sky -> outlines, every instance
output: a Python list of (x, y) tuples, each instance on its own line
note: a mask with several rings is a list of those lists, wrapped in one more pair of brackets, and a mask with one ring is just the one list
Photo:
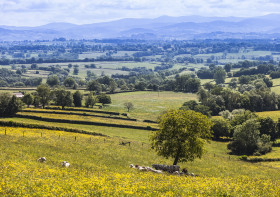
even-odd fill
[(65, 22), (77, 24), (86, 24), (109, 21), (125, 18), (154, 18), (165, 15), (172, 16), (187, 16), (191, 15), (212, 16), (219, 16), (224, 17), (228, 16), (247, 17), (260, 16), (275, 13), (280, 13), (280, 0), (0, 0), (0, 25), (19, 26), (37, 26), (55, 22)]

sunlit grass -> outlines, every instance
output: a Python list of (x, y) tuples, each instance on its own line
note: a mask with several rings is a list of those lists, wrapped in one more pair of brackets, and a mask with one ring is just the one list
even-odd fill
[(41, 113), (23, 112), (19, 112), (16, 114), (22, 115), (26, 115), (40, 117), (45, 118), (60, 119), (64, 120), (83, 121), (90, 122), (105, 123), (109, 124), (126, 125), (142, 126), (143, 127), (149, 126), (156, 127), (157, 125), (157, 124), (141, 122), (139, 121), (133, 121), (124, 120), (99, 117), (86, 116), (65, 114), (46, 113)]
[(104, 126), (86, 125), (73, 124), (63, 123), (57, 123), (47, 122), (29, 119), (23, 118), (4, 118), (0, 119), (0, 120), (17, 122), (20, 123), (24, 123), (40, 125), (47, 126), (54, 126), (66, 128), (72, 129), (70, 128), (82, 130), (89, 132), (96, 133), (101, 133), (108, 136), (113, 137), (117, 137), (128, 140), (132, 140), (142, 142), (148, 143), (149, 139), (150, 131), (146, 130), (131, 129), (125, 128), (108, 127)]
[[(278, 169), (240, 161), (236, 156), (227, 156), (226, 143), (216, 142), (205, 145), (208, 151), (202, 159), (197, 159), (193, 162), (179, 163), (181, 168), (186, 167), (190, 172), (194, 172), (199, 177), (181, 176), (165, 174), (155, 174), (148, 172), (140, 172), (127, 166), (131, 163), (146, 166), (150, 166), (155, 163), (171, 164), (173, 159), (165, 159), (156, 155), (147, 144), (132, 141), (131, 145), (121, 146), (119, 138), (94, 137), (81, 134), (35, 129), (0, 127), (0, 196), (7, 196), (241, 196), (280, 196), (279, 181), (280, 174)], [(60, 163), (65, 160), (70, 163), (70, 168), (62, 168)], [(47, 163), (38, 163), (37, 159), (43, 156), (47, 158)], [(8, 135), (3, 135), (5, 130)]]
[(268, 117), (272, 118), (274, 121), (278, 121), (278, 120), (280, 117), (280, 111), (265, 111), (263, 112), (256, 112), (256, 114), (260, 117), (264, 117), (262, 118)]
[(133, 110), (129, 112), (129, 115), (134, 118), (141, 119), (145, 119), (156, 120), (161, 113), (168, 109), (181, 107), (183, 103), (189, 100), (197, 100), (197, 95), (188, 93), (170, 92), (162, 92), (142, 91), (137, 92), (123, 93), (109, 95), (112, 97), (112, 104), (104, 108), (104, 110), (122, 112), (126, 113), (128, 111), (124, 107), (124, 102), (132, 102), (134, 106)]

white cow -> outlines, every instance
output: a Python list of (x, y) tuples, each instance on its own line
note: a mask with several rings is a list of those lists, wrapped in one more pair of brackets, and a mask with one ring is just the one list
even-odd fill
[(67, 161), (63, 161), (62, 163), (62, 167), (69, 167), (70, 165)]
[(153, 169), (154, 168), (139, 166), (140, 165), (135, 165), (135, 166), (132, 164), (130, 164), (129, 167), (131, 168), (135, 168), (139, 170), (140, 171), (150, 171), (154, 173), (157, 173), (162, 174), (162, 171)]
[(38, 160), (38, 162), (43, 162), (41, 163), (46, 162), (46, 158), (44, 157), (40, 157)]

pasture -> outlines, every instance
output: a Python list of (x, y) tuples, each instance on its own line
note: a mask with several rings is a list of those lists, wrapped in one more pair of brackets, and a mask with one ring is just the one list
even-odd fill
[(278, 94), (280, 93), (280, 79), (278, 78), (276, 79), (272, 79), (273, 85), (273, 87), (271, 87), (271, 91), (272, 91)]
[[(280, 196), (279, 183), (279, 169), (240, 161), (236, 156), (227, 156), (226, 143), (214, 142), (206, 145), (207, 152), (204, 157), (193, 162), (180, 163), (181, 168), (185, 167), (199, 177), (171, 175), (167, 173), (159, 174), (154, 174), (150, 172), (141, 172), (128, 167), (130, 163), (150, 166), (155, 163), (171, 164), (172, 160), (157, 156), (148, 145), (133, 141), (130, 146), (126, 145), (120, 145), (120, 138), (97, 137), (59, 131), (54, 131), (35, 129), (0, 127), (0, 145), (1, 149), (0, 160), (0, 196), (43, 196), (47, 194), (51, 196), (241, 196)], [(61, 166), (62, 161), (67, 161), (71, 164), (68, 169)], [(38, 163), (37, 159), (43, 156), (48, 160), (44, 163)]]
[(266, 118), (264, 117), (269, 117), (275, 121), (278, 121), (280, 117), (280, 111), (265, 111), (263, 112), (256, 112), (256, 113), (259, 117)]
[(217, 61), (220, 63), (226, 64), (227, 63), (238, 63), (239, 61), (248, 60), (253, 60), (259, 57), (264, 56), (270, 55), (273, 53), (269, 51), (253, 51), (252, 49), (248, 49), (246, 50), (241, 50), (237, 53), (214, 53), (202, 54), (194, 55), (195, 58), (201, 58), (206, 62), (209, 58), (213, 60), (213, 61)]
[(141, 142), (148, 143), (150, 131), (145, 130), (141, 130), (126, 128), (120, 128), (104, 126), (88, 125), (73, 124), (63, 123), (54, 123), (36, 120), (25, 118), (7, 118), (3, 119), (0, 119), (0, 120), (5, 121), (12, 121), (18, 123), (23, 123), (33, 125), (54, 126), (66, 128), (71, 129), (71, 128), (75, 129), (82, 130), (93, 133), (101, 133), (107, 136), (121, 138), (125, 140), (132, 140)]
[(140, 121), (133, 121), (122, 119), (123, 120), (110, 118), (105, 117), (101, 117), (85, 116), (81, 115), (63, 114), (64, 115), (53, 113), (40, 113), (26, 112), (22, 111), (24, 112), (19, 112), (16, 114), (21, 115), (32, 116), (44, 118), (49, 118), (55, 120), (64, 120), (77, 121), (92, 122), (108, 124), (128, 125), (140, 126), (144, 127), (151, 126), (155, 127), (157, 125), (155, 124), (147, 123)]
[[(102, 133), (108, 137), (103, 137), (74, 133), (42, 129), (0, 127), (0, 180), (0, 196), (41, 196), (47, 193), (52, 196), (162, 196), (276, 196), (280, 195), (279, 183), (280, 173), (279, 162), (269, 162), (251, 163), (239, 160), (239, 156), (230, 155), (227, 149), (227, 142), (220, 142), (212, 141), (205, 145), (205, 153), (201, 159), (197, 159), (192, 162), (179, 163), (181, 169), (186, 168), (198, 177), (173, 175), (168, 173), (156, 174), (149, 172), (139, 172), (138, 170), (129, 168), (129, 163), (138, 164), (144, 166), (150, 166), (157, 163), (170, 165), (173, 161), (172, 157), (168, 159), (158, 156), (150, 147), (149, 138), (153, 131), (103, 126), (49, 122), (24, 118), (1, 118), (0, 121), (10, 121), (34, 125), (54, 126), (81, 130), (94, 133)], [(159, 114), (170, 108), (178, 108), (186, 101), (198, 98), (195, 94), (168, 92), (129, 92), (131, 93), (112, 94), (112, 103), (101, 110), (86, 108), (89, 112), (81, 111), (85, 108), (77, 108), (78, 111), (70, 110), (40, 109), (28, 108), (20, 114), (58, 119), (114, 122), (120, 124), (145, 125), (156, 126), (140, 121), (146, 119), (156, 120)], [(123, 102), (133, 102), (135, 109), (128, 113), (130, 118), (138, 118), (137, 122), (113, 119), (109, 117), (124, 117), (120, 115), (109, 115), (93, 111), (126, 113)], [(273, 158), (278, 157), (280, 148), (274, 147), (272, 152), (262, 157)], [(38, 157), (47, 157), (47, 163), (37, 163)], [(61, 166), (62, 161), (67, 161), (71, 164), (68, 169)], [(70, 113), (78, 113), (90, 115), (98, 115), (102, 117), (80, 116)], [(130, 145), (119, 145), (123, 142), (130, 142)], [(271, 112), (262, 115), (269, 116)], [(68, 114), (56, 114), (62, 112)]]
[[(38, 63), (37, 65), (40, 67), (45, 67), (53, 65), (58, 65), (62, 67), (60, 68), (68, 68), (68, 64), (77, 65), (79, 66), (79, 74), (77, 75), (73, 75), (73, 72), (74, 68), (72, 67), (69, 74), (71, 76), (77, 76), (85, 79), (87, 71), (90, 71), (94, 73), (98, 76), (102, 75), (106, 75), (110, 76), (113, 74), (122, 74), (126, 75), (130, 72), (126, 71), (122, 71), (121, 68), (124, 67), (131, 69), (139, 67), (144, 67), (148, 69), (153, 69), (161, 64), (160, 62), (145, 62), (123, 61), (96, 61), (94, 62), (78, 62), (56, 63)], [(45, 71), (39, 70), (39, 74), (35, 74), (35, 71), (31, 70), (24, 74), (24, 76), (29, 77), (41, 77), (44, 79), (46, 79), (49, 72)], [(97, 68), (91, 69), (93, 68), (85, 68), (85, 65), (89, 65), (91, 64), (95, 64)], [(16, 67), (19, 68), (21, 67), (21, 64), (15, 64)], [(3, 68), (9, 68), (12, 66), (0, 66)], [(25, 66), (29, 67), (32, 65), (30, 64), (25, 64)]]
[(127, 112), (124, 106), (124, 102), (129, 102), (133, 103), (135, 109), (129, 112), (129, 116), (134, 118), (141, 119), (145, 119), (156, 120), (161, 113), (169, 109), (177, 108), (181, 107), (183, 103), (189, 100), (197, 100), (197, 95), (195, 94), (175, 92), (170, 92), (166, 91), (162, 92), (148, 91), (140, 91), (136, 92), (122, 93), (114, 94), (110, 95), (113, 102), (103, 110), (122, 112)]

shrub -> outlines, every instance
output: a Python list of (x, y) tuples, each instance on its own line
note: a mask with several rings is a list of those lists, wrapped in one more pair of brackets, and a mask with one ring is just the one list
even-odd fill
[(215, 124), (212, 127), (213, 134), (215, 139), (218, 139), (223, 136), (227, 137), (231, 136), (230, 135), (231, 126), (229, 121), (224, 119), (215, 119), (211, 121)]
[(22, 109), (23, 104), (21, 100), (15, 97), (17, 96), (13, 95), (13, 96), (10, 94), (5, 92), (0, 94), (0, 116), (3, 117), (15, 115), (18, 111)]
[(260, 130), (259, 132), (260, 125), (261, 124), (254, 119), (249, 119), (241, 125), (236, 126), (235, 130), (234, 128), (233, 140), (232, 142), (228, 144), (228, 149), (229, 149), (235, 154), (242, 154), (251, 155), (255, 153), (265, 154), (266, 153), (270, 151), (271, 151), (272, 144), (270, 141), (270, 136), (268, 135), (263, 134), (265, 135), (260, 136)]
[(247, 155), (243, 155), (239, 157), (241, 159), (239, 160), (243, 160), (245, 161), (249, 158), (248, 157)]

